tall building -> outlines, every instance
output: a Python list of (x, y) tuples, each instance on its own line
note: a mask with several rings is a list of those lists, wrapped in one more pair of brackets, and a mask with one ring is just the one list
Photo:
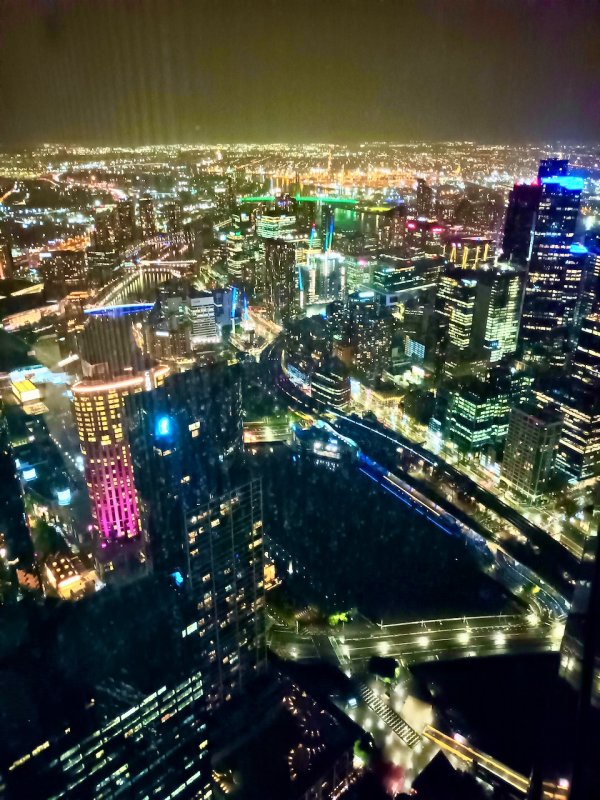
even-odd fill
[(94, 217), (94, 229), (92, 235), (92, 241), (93, 249), (99, 251), (112, 251), (120, 246), (118, 231), (118, 218), (115, 206), (106, 206), (96, 210)]
[(542, 178), (542, 192), (533, 239), (524, 303), (520, 336), (526, 355), (533, 360), (541, 359), (554, 364), (564, 364), (566, 348), (576, 313), (582, 277), (582, 263), (580, 258), (572, 253), (572, 249), (583, 182), (580, 178), (561, 176)]
[(533, 243), (533, 238), (539, 206), (542, 194), (542, 182), (536, 182), (532, 184), (515, 184), (509, 195), (509, 200), (506, 215), (501, 250), (503, 259), (522, 266), (526, 266), (529, 260)]
[(262, 495), (260, 481), (251, 478), (239, 460), (243, 451), (240, 377), (238, 369), (218, 364), (171, 375), (160, 388), (129, 399), (127, 405), (135, 480), (139, 494), (152, 568), (157, 575), (173, 575), (189, 598), (190, 608), (186, 630), (190, 636), (201, 636), (206, 659), (205, 691), (211, 708), (228, 699), (265, 664), (264, 608), (264, 554), (262, 520)]
[(538, 171), (538, 180), (541, 181), (546, 178), (559, 177), (563, 177), (568, 175), (568, 159), (556, 158), (549, 158), (540, 160)]
[(163, 204), (161, 211), (162, 213), (164, 227), (167, 234), (172, 237), (182, 233), (183, 229), (183, 207), (179, 201), (170, 201)]
[(75, 416), (84, 462), (86, 481), (91, 502), (98, 548), (105, 550), (112, 541), (139, 537), (141, 530), (129, 448), (123, 417), (123, 405), (127, 397), (158, 385), (168, 373), (168, 367), (151, 365), (140, 349), (140, 332), (136, 315), (127, 314), (119, 311), (90, 317), (79, 338), (79, 350), (83, 377), (72, 386)]
[(436, 399), (436, 409), (430, 425), (432, 431), (441, 435), (446, 442), (453, 443), (458, 451), (466, 454), (481, 451), (499, 449), (507, 437), (510, 407), (523, 402), (524, 389), (519, 375), (511, 375), (509, 371), (498, 367), (489, 370), (483, 378), (471, 376), (450, 382), (439, 389)]
[(559, 404), (564, 417), (562, 434), (559, 443), (557, 458), (557, 466), (571, 478), (580, 481), (600, 475), (600, 314), (596, 313), (584, 318), (577, 347), (573, 355), (566, 391), (562, 394)]
[(0, 782), (4, 797), (34, 800), (71, 800), (89, 798), (97, 800), (160, 798), (177, 798), (183, 800), (209, 800), (212, 796), (207, 718), (199, 637), (187, 636), (183, 621), (185, 600), (174, 580), (166, 581), (149, 576), (122, 587), (109, 587), (80, 603), (58, 610), (52, 606), (28, 611), (34, 629), (51, 624), (54, 636), (25, 635), (19, 648), (6, 638), (0, 677), (14, 692), (4, 691), (0, 700)]
[(495, 266), (477, 270), (477, 293), (472, 332), (472, 344), (477, 358), (481, 356), (486, 363), (495, 363), (516, 352), (523, 299), (525, 272), (509, 264), (499, 263)]
[(127, 199), (118, 202), (116, 206), (116, 231), (117, 243), (121, 248), (126, 247), (134, 242), (136, 238), (135, 208), (133, 200)]
[(141, 197), (138, 202), (139, 228), (142, 239), (149, 239), (155, 236), (157, 231), (156, 224), (156, 216), (154, 202), (151, 197)]
[(117, 252), (113, 250), (112, 251), (94, 250), (90, 248), (86, 252), (85, 256), (86, 262), (86, 271), (90, 286), (94, 288), (100, 288), (107, 284), (116, 276), (116, 272), (119, 266), (119, 257)]
[(432, 218), (433, 214), (434, 205), (433, 190), (424, 179), (417, 179), (416, 196), (416, 213), (418, 217)]
[(12, 254), (12, 249), (10, 235), (7, 231), (0, 228), (0, 279), (7, 279), (12, 277), (14, 273), (14, 262)]
[(85, 290), (88, 286), (85, 256), (83, 251), (62, 250), (53, 252), (44, 252), (40, 254), (40, 270), (44, 283), (44, 288), (48, 297), (54, 299), (61, 299), (71, 292)]
[(265, 270), (264, 291), (265, 303), (268, 313), (274, 320), (279, 321), (288, 319), (296, 313), (299, 303), (296, 285), (296, 249), (294, 244), (280, 239), (267, 239), (265, 243)]
[(6, 561), (22, 568), (29, 569), (33, 563), (34, 558), (33, 545), (27, 521), (22, 488), (18, 475), (4, 411), (0, 407), (0, 547), (6, 551), (4, 557)]
[(554, 460), (562, 425), (560, 417), (550, 412), (528, 405), (521, 407), (516, 407), (511, 410), (507, 437), (501, 471), (501, 479), (508, 484), (512, 491), (530, 502), (535, 502), (545, 493), (554, 464)]
[(217, 323), (215, 301), (212, 292), (199, 290), (183, 279), (172, 279), (162, 284), (158, 291), (159, 297), (152, 314), (147, 317), (145, 328), (153, 334), (155, 348), (162, 349), (160, 339), (170, 338), (170, 342), (163, 342), (166, 346), (166, 351), (172, 351), (172, 357), (190, 359), (195, 348), (201, 348), (220, 343), (221, 339), (220, 327)]
[(296, 233), (297, 218), (293, 209), (289, 209), (279, 208), (267, 210), (257, 213), (256, 220), (256, 232), (260, 239), (293, 239)]

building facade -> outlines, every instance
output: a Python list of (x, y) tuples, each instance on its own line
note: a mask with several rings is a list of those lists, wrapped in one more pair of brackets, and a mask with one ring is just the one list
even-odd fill
[(530, 406), (512, 408), (510, 416), (508, 431), (501, 471), (501, 478), (511, 489), (516, 494), (531, 502), (538, 500), (545, 492), (554, 464), (555, 455), (561, 431), (561, 419), (555, 415)]

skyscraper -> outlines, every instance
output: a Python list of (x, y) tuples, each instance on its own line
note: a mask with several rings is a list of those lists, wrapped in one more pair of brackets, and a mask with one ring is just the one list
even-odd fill
[(579, 258), (573, 258), (572, 248), (583, 182), (578, 178), (560, 175), (542, 178), (542, 192), (533, 239), (524, 303), (520, 336), (526, 355), (533, 360), (541, 359), (554, 364), (564, 364), (567, 343), (576, 312), (582, 275), (582, 264)]
[(121, 247), (125, 247), (133, 243), (136, 237), (135, 210), (133, 200), (126, 199), (118, 202), (116, 206), (116, 226), (117, 244)]
[(126, 402), (135, 479), (141, 503), (143, 523), (153, 570), (158, 574), (174, 576), (191, 602), (186, 631), (202, 638), (207, 667), (205, 688), (209, 704), (213, 707), (229, 697), (263, 665), (265, 657), (264, 622), (264, 562), (261, 484), (250, 476), (239, 460), (242, 454), (241, 387), (239, 371), (221, 364), (174, 374), (159, 388), (131, 398)]
[(100, 550), (106, 549), (110, 541), (139, 537), (140, 525), (129, 448), (123, 421), (123, 405), (126, 397), (157, 385), (163, 380), (168, 371), (168, 367), (151, 365), (140, 349), (140, 336), (135, 317), (117, 310), (90, 318), (79, 338), (82, 378), (73, 387), (75, 417), (84, 461), (86, 481), (91, 502), (95, 528)]
[(472, 343), (477, 357), (483, 356), (484, 361), (494, 363), (516, 352), (523, 299), (525, 272), (510, 264), (499, 263), (495, 266), (487, 266), (476, 271), (477, 285), (477, 293), (472, 335)]
[(548, 158), (540, 160), (538, 171), (538, 180), (541, 181), (546, 178), (558, 177), (563, 176), (567, 176), (569, 163), (568, 159), (556, 158)]
[(474, 363), (483, 366), (497, 362), (516, 352), (524, 285), (524, 271), (513, 264), (500, 263), (483, 265), (470, 270), (454, 267), (441, 276), (436, 304), (437, 310), (448, 318), (448, 345), (447, 358), (444, 369), (447, 375), (457, 375), (466, 368), (470, 370)]
[(84, 251), (66, 250), (51, 252), (40, 253), (40, 271), (44, 281), (44, 289), (47, 296), (53, 299), (61, 299), (73, 291), (82, 291), (88, 287), (85, 256)]
[(154, 237), (156, 234), (156, 217), (153, 198), (149, 197), (143, 197), (139, 199), (138, 205), (140, 234), (142, 239), (148, 239)]
[(267, 239), (265, 243), (265, 279), (264, 284), (265, 304), (271, 317), (278, 321), (287, 319), (295, 314), (298, 303), (298, 293), (296, 289), (296, 252), (294, 244), (280, 239)]
[(0, 279), (12, 278), (14, 271), (14, 262), (12, 254), (12, 249), (10, 236), (7, 230), (0, 229)]
[(516, 407), (511, 410), (507, 437), (501, 471), (502, 480), (507, 483), (514, 492), (530, 502), (536, 502), (546, 489), (553, 465), (557, 445), (561, 430), (561, 420), (557, 415), (527, 405), (522, 407)]
[(170, 201), (162, 205), (162, 216), (166, 232), (171, 238), (183, 232), (183, 209), (181, 203), (178, 201)]
[(422, 217), (431, 218), (433, 214), (433, 208), (434, 204), (433, 199), (433, 189), (428, 185), (424, 179), (417, 179), (416, 196), (416, 213), (418, 217)]
[(3, 409), (0, 406), (0, 547), (6, 551), (4, 558), (22, 568), (29, 569), (33, 563), (34, 554), (32, 540), (27, 522), (22, 489), (18, 475), (10, 440), (8, 428)]
[(507, 209), (501, 250), (503, 259), (524, 266), (528, 263), (533, 240), (533, 236), (542, 192), (541, 182), (530, 184), (515, 184), (509, 195), (509, 201)]
[(571, 372), (565, 392), (561, 394), (560, 409), (564, 416), (563, 429), (558, 448), (557, 466), (570, 477), (576, 480), (581, 481), (600, 474), (600, 314), (596, 313), (585, 318), (582, 324), (578, 344), (572, 359)]

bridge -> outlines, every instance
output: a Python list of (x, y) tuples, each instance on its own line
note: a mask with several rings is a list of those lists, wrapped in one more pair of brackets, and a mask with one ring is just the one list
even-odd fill
[(152, 293), (161, 283), (170, 278), (178, 278), (187, 273), (195, 261), (146, 261), (142, 260), (136, 269), (129, 269), (98, 291), (93, 300), (93, 307), (103, 307), (111, 305), (120, 304), (129, 300), (133, 297), (144, 300), (153, 299)]

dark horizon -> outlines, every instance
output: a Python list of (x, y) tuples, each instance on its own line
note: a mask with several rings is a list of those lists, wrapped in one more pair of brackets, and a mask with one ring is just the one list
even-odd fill
[(47, 142), (99, 146), (139, 146), (160, 144), (414, 142), (473, 141), (486, 144), (584, 143), (597, 141), (600, 124), (600, 47), (600, 9), (594, 0), (549, 3), (544, 0), (453, 0), (405, 0), (401, 3), (351, 0), (289, 2), (231, 0), (219, 3), (184, 0), (55, 0), (51, 2), (5, 0), (0, 10), (0, 142), (12, 148)]

